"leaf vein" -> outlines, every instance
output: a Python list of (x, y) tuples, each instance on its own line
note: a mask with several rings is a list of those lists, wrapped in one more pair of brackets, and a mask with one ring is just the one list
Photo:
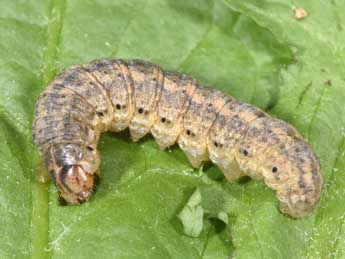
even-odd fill
[[(32, 258), (49, 258), (52, 256), (50, 252), (45, 249), (49, 246), (49, 202), (48, 204), (49, 197), (48, 188), (42, 188), (38, 183), (33, 186), (33, 198), (32, 205), (31, 227), (32, 237)], [(43, 59), (43, 67), (41, 77), (41, 83), (45, 86), (50, 82), (55, 75), (56, 71), (56, 62), (59, 44), (60, 45), (64, 14), (65, 14), (65, 0), (52, 0), (50, 5), (46, 37), (46, 50)], [(35, 222), (39, 219), (40, 226), (36, 226)]]

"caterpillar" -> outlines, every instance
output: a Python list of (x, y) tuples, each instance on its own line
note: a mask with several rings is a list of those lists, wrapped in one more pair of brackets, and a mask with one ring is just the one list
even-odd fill
[(211, 160), (224, 174), (229, 181), (233, 182), (242, 176), (248, 176), (254, 179), (262, 179), (267, 186), (275, 191), (280, 204), (280, 211), (295, 218), (303, 217), (309, 214), (317, 204), (323, 187), (323, 176), (318, 158), (301, 135), (294, 127), (283, 121), (272, 117), (260, 109), (236, 99), (217, 90), (202, 86), (194, 79), (178, 72), (164, 71), (157, 65), (141, 60), (102, 59), (92, 61), (88, 64), (73, 66), (62, 71), (46, 88), (39, 96), (36, 103), (33, 124), (33, 140), (62, 198), (68, 203), (79, 204), (89, 200), (94, 189), (95, 178), (99, 176), (100, 155), (96, 147), (101, 133), (105, 131), (118, 132), (128, 128), (133, 141), (137, 141), (150, 132), (162, 150), (177, 143), (186, 155), (192, 166), (196, 168), (200, 167), (204, 161)]

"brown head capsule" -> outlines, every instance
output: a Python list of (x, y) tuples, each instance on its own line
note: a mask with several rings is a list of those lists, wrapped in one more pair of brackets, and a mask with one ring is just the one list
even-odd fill
[(76, 204), (84, 202), (90, 198), (94, 188), (94, 179), (98, 173), (98, 169), (100, 161), (99, 154), (95, 148), (91, 145), (85, 146), (82, 144), (75, 144), (59, 143), (61, 144), (56, 144), (47, 149), (44, 156), (45, 163), (62, 198), (69, 203)]
[(94, 177), (83, 169), (83, 167), (79, 165), (66, 165), (56, 170), (53, 174), (55, 174), (54, 179), (55, 184), (60, 192), (61, 197), (67, 202), (73, 204), (79, 204), (84, 202), (88, 200), (91, 196), (94, 186)]

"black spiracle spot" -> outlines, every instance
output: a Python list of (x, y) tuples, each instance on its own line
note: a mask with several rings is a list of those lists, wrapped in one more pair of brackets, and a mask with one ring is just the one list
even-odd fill
[(223, 146), (223, 144), (216, 141), (213, 142), (215, 143), (213, 143), (215, 147), (220, 148), (224, 147)]
[(279, 170), (278, 169), (275, 165), (273, 168), (272, 166), (272, 172), (275, 173)]
[(262, 111), (258, 110), (260, 111), (256, 111), (256, 114), (258, 118), (266, 117), (266, 114)]

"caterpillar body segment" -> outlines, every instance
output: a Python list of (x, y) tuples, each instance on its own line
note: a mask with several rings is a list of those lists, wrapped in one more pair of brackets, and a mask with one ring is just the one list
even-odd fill
[(179, 137), (178, 142), (179, 146), (185, 153), (193, 167), (197, 168), (200, 167), (202, 162), (209, 160), (207, 145), (207, 135), (218, 113), (225, 103), (229, 102), (231, 98), (216, 90), (212, 90), (208, 88), (200, 88), (202, 87), (196, 89), (191, 100), (187, 111), (184, 116), (183, 123), (183, 128)]
[(164, 73), (164, 82), (160, 98), (157, 109), (157, 118), (156, 123), (154, 123), (151, 129), (151, 133), (162, 150), (176, 143), (177, 140), (182, 130), (183, 126), (182, 124), (184, 116), (190, 104), (191, 99), (195, 90), (197, 87), (197, 82), (193, 79), (182, 74), (168, 71)]
[[(44, 116), (53, 116), (56, 118), (62, 118), (67, 116), (72, 117), (78, 120), (85, 122), (95, 128), (99, 127), (99, 122), (100, 120), (93, 107), (89, 103), (85, 102), (84, 98), (78, 95), (74, 94), (74, 92), (66, 88), (62, 88), (61, 86), (52, 85), (50, 90), (48, 87), (43, 94), (39, 98), (36, 104), (35, 109), (41, 111), (39, 115), (34, 118), (36, 119), (40, 118)], [(71, 107), (71, 108), (66, 110), (66, 107)]]
[[(243, 137), (251, 122), (255, 121), (258, 118), (266, 115), (263, 111), (251, 105), (233, 100), (225, 105), (218, 114), (218, 115), (208, 135), (208, 148), (211, 161), (217, 165), (224, 174), (227, 179), (232, 182), (245, 175), (243, 171), (239, 168), (236, 160), (235, 159), (235, 151), (236, 145)], [(261, 176), (253, 174), (252, 177), (257, 179)]]
[(105, 88), (98, 82), (87, 72), (81, 67), (77, 66), (74, 66), (65, 70), (54, 80), (54, 84), (57, 84), (58, 87), (66, 88), (71, 90), (82, 97), (94, 108), (102, 123), (101, 124), (104, 130), (108, 130), (111, 124), (112, 119), (113, 115), (113, 107), (110, 100), (108, 96)]
[(91, 127), (83, 122), (75, 120), (73, 117), (56, 118), (55, 116), (45, 116), (38, 118), (35, 122), (35, 127), (34, 129), (36, 137), (35, 144), (40, 147), (44, 150), (46, 146), (50, 147), (49, 146), (54, 143), (65, 142), (69, 143), (82, 142), (90, 145), (97, 142), (99, 137), (99, 133), (94, 131)]
[(152, 126), (155, 122), (157, 118), (156, 110), (160, 97), (161, 91), (163, 84), (163, 72), (161, 68), (156, 65), (150, 63), (145, 61), (137, 60), (133, 60), (128, 62), (128, 67), (133, 81), (134, 91), (133, 95), (134, 95), (135, 108), (134, 115), (129, 125), (130, 134), (133, 141), (137, 141), (148, 133), (149, 133)]
[(117, 132), (123, 130), (128, 127), (129, 123), (132, 119), (135, 107), (133, 100), (133, 84), (131, 75), (125, 62), (121, 60), (97, 60), (82, 66), (99, 84), (103, 86), (106, 91), (107, 95), (111, 102), (113, 109), (113, 115), (110, 127), (110, 130)]
[[(244, 137), (237, 142), (234, 149), (233, 148), (236, 161), (240, 164), (241, 170), (247, 172), (248, 175), (254, 178), (259, 176), (261, 180), (265, 176), (261, 174), (257, 174), (253, 167), (253, 163), (260, 162), (266, 159), (265, 157), (272, 151), (272, 147), (276, 151), (285, 147), (285, 143), (289, 138), (294, 139), (300, 139), (301, 137), (299, 133), (291, 126), (280, 120), (265, 116), (258, 118), (248, 125)], [(275, 155), (279, 157), (276, 153)]]
[(263, 180), (267, 186), (276, 191), (281, 211), (293, 217), (303, 217), (310, 213), (319, 199), (323, 184), (323, 178), (318, 158), (296, 129), (283, 121), (273, 118), (258, 108), (239, 101), (217, 90), (199, 86), (197, 81), (185, 75), (176, 72), (164, 71), (158, 66), (148, 62), (139, 60), (126, 61), (117, 59), (111, 60), (95, 60), (82, 66), (74, 66), (65, 70), (51, 82), (37, 100), (33, 125), (33, 139), (39, 150), (56, 186), (63, 199), (72, 204), (82, 203), (91, 197), (94, 186), (94, 177), (100, 174), (99, 170), (100, 158), (97, 145), (101, 133), (108, 130), (118, 132), (128, 127), (133, 140), (137, 141), (151, 131), (159, 147), (163, 149), (177, 142), (186, 155), (193, 167), (199, 167), (203, 161), (210, 160), (219, 167), (229, 181), (232, 182), (244, 175)]

